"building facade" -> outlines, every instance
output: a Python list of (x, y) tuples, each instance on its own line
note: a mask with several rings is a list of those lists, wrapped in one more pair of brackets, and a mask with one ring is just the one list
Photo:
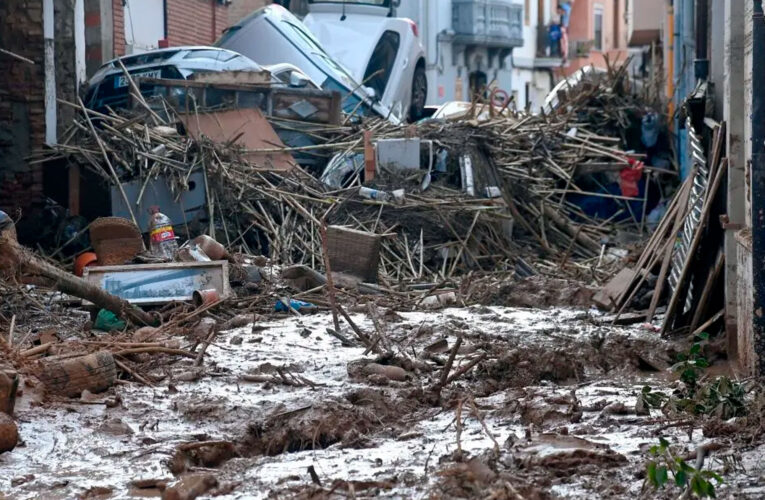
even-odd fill
[(550, 39), (551, 24), (559, 20), (556, 12), (557, 0), (523, 0), (523, 46), (514, 49), (512, 56), (513, 78), (513, 93), (519, 108), (527, 108), (534, 112), (539, 111), (545, 98), (555, 85), (559, 76), (559, 69), (562, 64), (558, 43)]
[(523, 5), (509, 0), (409, 0), (402, 2), (396, 12), (397, 16), (410, 18), (417, 23), (426, 53), (426, 67), (428, 82), (428, 105), (436, 105), (451, 101), (469, 101), (472, 95), (489, 86), (504, 91), (510, 96), (513, 92), (512, 52), (524, 44), (522, 25)]
[(613, 63), (619, 61), (625, 61), (629, 55), (628, 44), (627, 0), (575, 0), (570, 2), (572, 6), (569, 30), (569, 55), (567, 64), (561, 68), (561, 76), (569, 76), (583, 67), (591, 65), (600, 68), (605, 68), (607, 59)]

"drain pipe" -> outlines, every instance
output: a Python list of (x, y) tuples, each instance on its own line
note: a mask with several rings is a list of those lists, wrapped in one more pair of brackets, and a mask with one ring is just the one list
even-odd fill
[(708, 44), (708, 15), (709, 11), (708, 4), (708, 0), (696, 0), (695, 12), (696, 34), (696, 57), (694, 61), (695, 78), (698, 80), (707, 80), (709, 73)]
[(44, 48), (44, 91), (45, 113), (45, 144), (52, 145), (57, 142), (57, 119), (55, 45), (54, 33), (55, 29), (54, 7), (53, 0), (43, 0), (43, 26)]
[(765, 72), (757, 70), (756, 64), (765, 58), (765, 19), (762, 0), (754, 0), (752, 39), (752, 56), (755, 69), (752, 73), (751, 87), (752, 95), (751, 125), (752, 143), (751, 166), (752, 248), (752, 279), (753, 283), (752, 334), (754, 357), (754, 375), (761, 376), (765, 374), (765, 208), (765, 172)]

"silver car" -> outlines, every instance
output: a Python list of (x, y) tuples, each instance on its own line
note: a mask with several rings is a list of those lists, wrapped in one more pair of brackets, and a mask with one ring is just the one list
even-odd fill
[(397, 124), (401, 121), (375, 97), (375, 93), (355, 81), (345, 68), (334, 60), (324, 49), (319, 42), (300, 20), (283, 7), (273, 4), (258, 10), (227, 29), (214, 45), (238, 52), (262, 65), (291, 64), (299, 68), (324, 90), (339, 91), (343, 96), (343, 108), (346, 112), (360, 115), (377, 114)]

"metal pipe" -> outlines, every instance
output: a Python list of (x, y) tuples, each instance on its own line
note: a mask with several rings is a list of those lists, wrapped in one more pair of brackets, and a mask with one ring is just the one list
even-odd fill
[(675, 130), (673, 118), (674, 114), (674, 83), (675, 79), (674, 68), (675, 33), (674, 20), (674, 9), (672, 0), (668, 0), (666, 31), (665, 39), (667, 40), (667, 69), (666, 80), (667, 84), (668, 120), (671, 129)]
[(696, 0), (696, 9), (695, 13), (696, 23), (696, 57), (694, 61), (694, 71), (696, 79), (705, 80), (709, 77), (708, 41), (708, 17), (709, 9), (708, 0)]
[(57, 143), (57, 119), (56, 86), (55, 43), (55, 26), (54, 7), (53, 0), (43, 0), (43, 25), (44, 47), (44, 91), (45, 113), (45, 143), (51, 145)]
[(753, 286), (752, 329), (754, 357), (754, 375), (761, 376), (765, 373), (765, 313), (765, 210), (761, 207), (765, 207), (765, 72), (757, 70), (756, 64), (765, 57), (765, 18), (763, 11), (762, 0), (753, 0), (752, 57), (755, 67), (751, 79), (752, 102), (751, 119), (752, 148), (751, 161), (752, 253), (752, 278)]

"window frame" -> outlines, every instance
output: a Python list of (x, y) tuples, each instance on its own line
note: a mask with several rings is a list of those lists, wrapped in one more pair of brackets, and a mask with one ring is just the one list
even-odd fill
[[(604, 27), (605, 11), (602, 4), (594, 4), (593, 9), (593, 49), (599, 51), (604, 51)], [(600, 27), (598, 32), (598, 18), (600, 18)]]

